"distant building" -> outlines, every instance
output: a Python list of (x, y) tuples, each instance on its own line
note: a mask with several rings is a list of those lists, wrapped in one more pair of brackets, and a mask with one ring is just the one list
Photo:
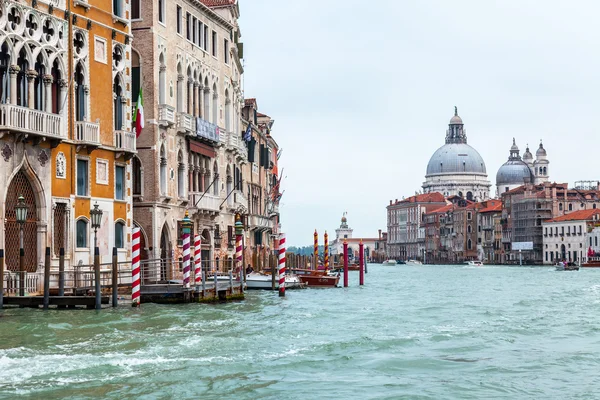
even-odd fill
[(425, 227), (423, 223), (423, 216), (428, 212), (446, 205), (446, 200), (441, 193), (436, 192), (416, 195), (400, 201), (391, 202), (387, 208), (388, 222), (388, 240), (387, 244), (388, 258), (401, 260), (414, 259), (422, 259), (425, 249)]
[(549, 163), (546, 152), (541, 142), (536, 154), (535, 162), (531, 153), (527, 147), (522, 160), (519, 154), (519, 149), (513, 137), (513, 142), (508, 160), (499, 169), (496, 176), (497, 195), (500, 195), (524, 184), (541, 184), (549, 181)]
[(489, 198), (490, 183), (488, 178), (484, 161), (480, 154), (474, 148), (467, 144), (467, 138), (462, 119), (458, 115), (455, 106), (455, 115), (451, 118), (446, 135), (445, 144), (433, 153), (427, 167), (426, 180), (422, 186), (424, 193), (440, 192), (445, 197), (456, 195), (471, 200), (485, 200)]
[[(330, 244), (330, 254), (335, 258), (343, 256), (343, 245), (346, 240), (348, 244), (348, 249), (349, 259), (354, 260), (358, 260), (359, 254), (359, 246), (362, 239), (366, 259), (369, 261), (373, 252), (376, 248), (379, 238), (353, 238), (353, 229), (348, 226), (346, 215), (345, 212), (342, 218), (340, 226), (336, 231), (336, 237)], [(379, 231), (380, 235), (381, 238), (381, 231)]]
[(544, 264), (553, 264), (561, 260), (575, 263), (584, 262), (587, 257), (588, 249), (587, 245), (594, 236), (587, 233), (600, 223), (600, 209), (583, 209), (546, 221), (542, 223), (543, 230), (544, 260)]

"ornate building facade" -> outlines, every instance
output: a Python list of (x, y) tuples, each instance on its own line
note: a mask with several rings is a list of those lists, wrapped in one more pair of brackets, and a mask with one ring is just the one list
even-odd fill
[(44, 247), (51, 247), (52, 266), (57, 268), (60, 249), (64, 249), (67, 270), (76, 264), (89, 264), (92, 260), (94, 239), (89, 216), (95, 202), (103, 212), (102, 224), (98, 232), (98, 245), (103, 262), (110, 261), (113, 247), (117, 247), (120, 260), (129, 260), (131, 222), (129, 161), (135, 150), (135, 136), (131, 133), (130, 72), (130, 44), (129, 3), (121, 0), (90, 5), (85, 1), (70, 0), (36, 1), (2, 1), (0, 7), (0, 151), (2, 155), (0, 174), (2, 225), (0, 240), (6, 252), (7, 269), (17, 269), (19, 241), (18, 225), (15, 219), (16, 198), (22, 194), (28, 207), (28, 218), (24, 225), (24, 241), (27, 271), (34, 272), (43, 265)]
[(501, 166), (498, 171), (496, 177), (497, 196), (500, 197), (502, 193), (507, 192), (520, 186), (526, 184), (541, 184), (549, 181), (549, 162), (546, 151), (541, 142), (536, 154), (535, 162), (528, 146), (521, 160), (518, 147), (513, 137), (513, 143), (511, 147), (508, 161)]
[(446, 134), (445, 144), (433, 154), (427, 166), (426, 179), (422, 186), (424, 193), (440, 192), (446, 197), (456, 195), (471, 200), (486, 200), (489, 196), (489, 192), (491, 185), (487, 178), (486, 166), (483, 159), (477, 151), (467, 143), (467, 136), (462, 119), (458, 115), (456, 107), (455, 114), (451, 119)]

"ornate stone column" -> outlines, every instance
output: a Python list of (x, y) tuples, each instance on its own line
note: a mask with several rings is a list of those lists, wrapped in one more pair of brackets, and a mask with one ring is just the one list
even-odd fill
[(17, 76), (20, 71), (20, 67), (16, 65), (12, 65), (9, 67), (10, 81), (10, 104), (16, 105), (17, 103)]
[(187, 99), (187, 113), (191, 115), (193, 114), (193, 98), (194, 96), (193, 89), (194, 91), (193, 82), (190, 78), (188, 81), (187, 88), (188, 92)]
[(35, 108), (34, 81), (34, 80), (38, 75), (36, 71), (34, 70), (28, 70), (26, 74), (27, 79), (28, 95), (28, 108), (33, 109)]
[(52, 113), (52, 106), (53, 108), (52, 99), (52, 87), (53, 79), (52, 75), (44, 75), (43, 79), (45, 95), (45, 111), (48, 113)]
[(57, 105), (57, 110), (59, 115), (62, 115), (64, 106), (65, 106), (67, 93), (68, 81), (65, 79), (61, 79), (58, 81), (59, 87), (59, 94), (60, 104)]
[(203, 97), (204, 87), (202, 84), (198, 84), (198, 117), (204, 118), (203, 117)]

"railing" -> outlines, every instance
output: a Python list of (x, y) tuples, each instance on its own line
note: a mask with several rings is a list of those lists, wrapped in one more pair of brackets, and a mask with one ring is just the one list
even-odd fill
[(195, 134), (196, 129), (196, 125), (195, 118), (189, 114), (183, 113), (181, 113), (181, 112), (177, 114), (177, 126), (178, 130), (182, 131), (186, 131)]
[(238, 135), (233, 132), (228, 132), (227, 135), (227, 146), (235, 151), (240, 153), (240, 155), (247, 157), (247, 150), (246, 146), (243, 142), (243, 139)]
[[(25, 291), (25, 295), (35, 295), (41, 293), (43, 290), (43, 273), (24, 272), (25, 276), (24, 283)], [(9, 296), (12, 295), (18, 295), (20, 291), (20, 272), (4, 271), (4, 283), (5, 295)]]
[(192, 203), (192, 207), (194, 207), (200, 210), (206, 210), (215, 212), (219, 212), (220, 208), (219, 207), (222, 201), (218, 196), (200, 193), (190, 193), (190, 199)]
[(76, 140), (83, 142), (89, 143), (100, 144), (100, 127), (99, 123), (95, 123), (83, 121), (76, 121)]
[(250, 222), (250, 227), (255, 227), (267, 229), (272, 229), (273, 227), (273, 221), (267, 217), (259, 215), (252, 215), (251, 214), (249, 224)]
[(136, 152), (136, 138), (134, 133), (123, 131), (114, 131), (115, 139), (115, 144), (114, 144), (117, 149), (123, 150), (131, 152)]
[(232, 195), (233, 199), (233, 202), (236, 207), (241, 206), (242, 206), (246, 209), (248, 209), (248, 201), (247, 199), (241, 191), (237, 190), (235, 190)]
[[(183, 282), (183, 261), (180, 259), (173, 259), (167, 258), (165, 259), (157, 259), (145, 260), (140, 263), (140, 276), (142, 285), (162, 284), (171, 285), (181, 285)], [(214, 279), (214, 275), (221, 276), (229, 276), (227, 271), (232, 271), (237, 272), (236, 261), (231, 258), (225, 260), (211, 261), (204, 259), (201, 260), (201, 269), (205, 274), (206, 281), (210, 282)], [(190, 260), (190, 284), (192, 287), (195, 283), (195, 266), (193, 260)]]
[(0, 129), (12, 129), (42, 136), (60, 138), (66, 138), (65, 132), (61, 131), (62, 120), (61, 116), (10, 104), (0, 104)]
[(158, 118), (159, 122), (161, 122), (166, 123), (170, 125), (175, 123), (175, 108), (165, 104), (159, 104), (158, 107)]

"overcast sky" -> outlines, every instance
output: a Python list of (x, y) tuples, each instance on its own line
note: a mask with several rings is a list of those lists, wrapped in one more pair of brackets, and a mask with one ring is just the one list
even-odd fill
[(456, 105), (465, 125), (469, 143), (484, 157), (489, 179), (494, 186), (497, 169), (507, 160), (513, 136), (523, 153), (528, 142), (534, 155), (541, 138), (548, 153), (551, 181), (573, 183), (578, 180), (600, 180), (600, 138), (598, 134), (600, 54), (598, 49), (600, 4), (594, 1), (516, 0), (501, 1), (463, 0), (381, 0), (374, 2), (347, 0), (240, 0), (242, 40), (245, 46), (245, 97), (256, 97), (260, 111), (275, 119), (273, 134), (283, 151), (279, 169), (284, 169), (283, 196), (281, 206), (282, 224), (290, 245), (310, 245), (315, 228), (332, 236), (345, 210), (355, 237), (376, 237), (378, 229), (386, 229), (386, 206), (389, 200), (409, 196), (421, 189), (429, 157), (444, 143), (445, 132)]

